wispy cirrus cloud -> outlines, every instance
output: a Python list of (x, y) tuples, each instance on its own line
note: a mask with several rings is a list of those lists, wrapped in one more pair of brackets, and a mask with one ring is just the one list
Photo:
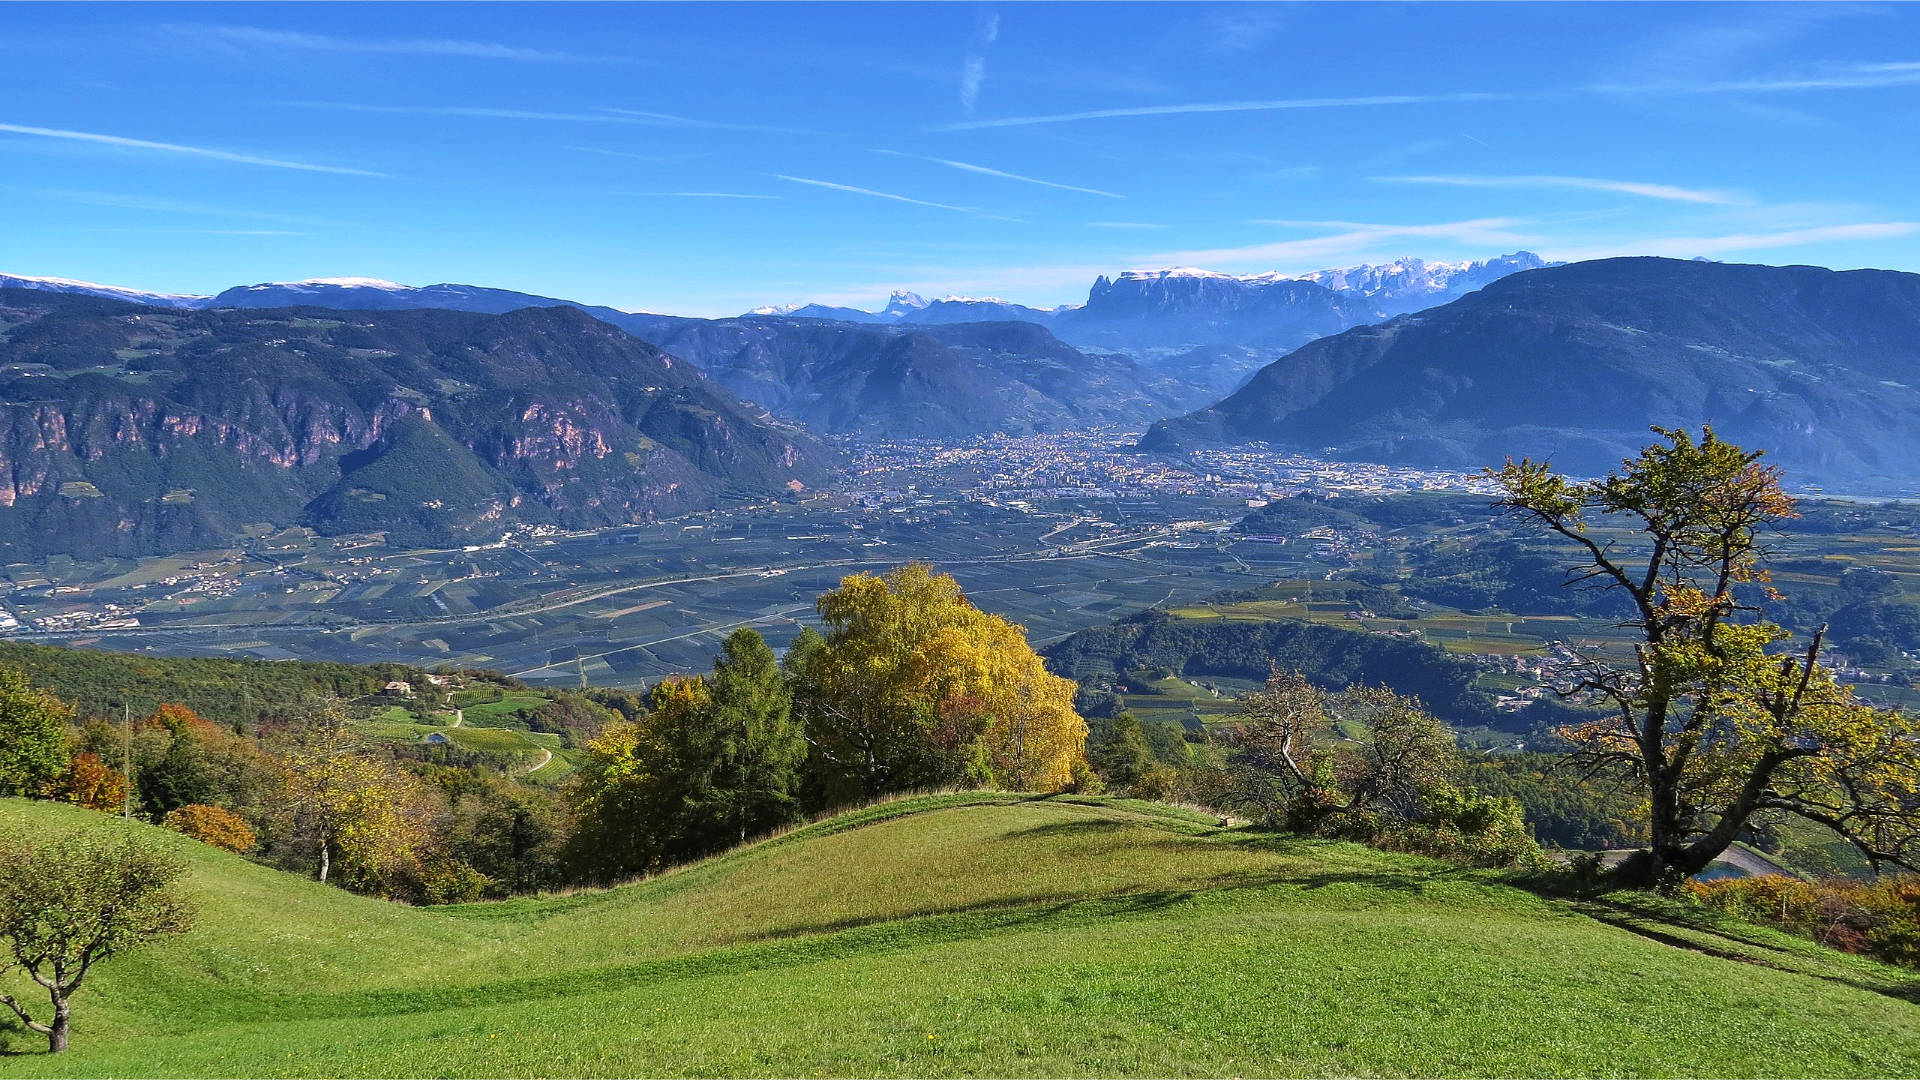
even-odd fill
[(585, 123), (807, 134), (813, 133), (798, 129), (710, 120), (658, 112), (608, 107), (580, 111), (461, 105), (401, 104), (302, 100), (284, 100), (271, 103), (288, 107), (378, 114)]
[(1310, 109), (1348, 108), (1507, 100), (1517, 95), (1494, 92), (1459, 92), (1435, 94), (1379, 95), (1349, 97), (1303, 98), (1139, 106), (1065, 113), (970, 120), (935, 126), (932, 131), (953, 131), (1042, 125), (1100, 119)]
[(390, 178), (388, 174), (369, 170), (250, 155), (212, 148), (170, 143), (106, 134), (5, 123), (0, 123), (0, 132), (35, 137), (86, 143), (200, 158), (244, 165), (310, 172), (380, 178)]
[(209, 204), (132, 194), (81, 190), (0, 185), (0, 192), (111, 208), (296, 224), (323, 224), (315, 219), (282, 214), (247, 210), (225, 205)]
[(900, 152), (891, 150), (874, 150), (875, 153), (929, 162), (972, 173), (1066, 191), (1117, 199), (1124, 199), (1124, 195), (1107, 191), (1049, 181), (979, 165), (960, 161)]
[(1303, 262), (1361, 257), (1388, 244), (1411, 240), (1440, 240), (1463, 245), (1506, 247), (1539, 244), (1540, 237), (1515, 231), (1517, 227), (1535, 224), (1532, 218), (1483, 218), (1437, 223), (1404, 224), (1266, 219), (1251, 222), (1291, 229), (1332, 231), (1315, 236), (1232, 247), (1155, 253), (1140, 260), (1143, 266), (1188, 265), (1222, 269), (1299, 267)]
[(994, 216), (982, 213), (978, 208), (941, 203), (847, 184), (783, 174), (774, 174), (777, 179), (809, 186), (926, 207), (958, 212), (978, 216)]
[(1239, 53), (1257, 51), (1265, 46), (1286, 28), (1286, 19), (1280, 11), (1265, 5), (1235, 4), (1212, 12), (1201, 23), (1209, 51), (1224, 53)]
[(580, 62), (617, 61), (621, 58), (462, 39), (434, 38), (362, 38), (238, 25), (188, 25), (171, 25), (162, 29), (196, 39), (252, 51), (281, 51), (296, 50), (543, 62)]
[(620, 158), (655, 164), (673, 163), (711, 156), (708, 152), (701, 151), (664, 154), (649, 154), (598, 147), (578, 145), (568, 145), (563, 148), (573, 151)]
[(147, 234), (251, 237), (301, 237), (315, 235), (309, 232), (294, 230), (247, 229), (133, 228), (101, 227), (89, 231)]
[(818, 134), (805, 129), (768, 125), (709, 120), (656, 112), (608, 107), (598, 111), (642, 121), (669, 125), (724, 130), (802, 134)]
[(983, 10), (977, 19), (968, 49), (963, 60), (959, 89), (959, 94), (963, 113), (969, 116), (973, 114), (985, 76), (986, 51), (997, 38), (999, 30), (999, 18), (997, 13)]
[(1887, 221), (1850, 223), (1792, 229), (1697, 236), (1659, 236), (1624, 239), (1593, 245), (1559, 247), (1547, 245), (1547, 253), (1554, 258), (1573, 261), (1631, 255), (1684, 258), (1709, 256), (1740, 252), (1786, 249), (1836, 241), (1863, 241), (1897, 239), (1920, 233), (1920, 222)]
[(298, 100), (270, 102), (288, 107), (374, 114), (427, 116), (618, 124), (638, 124), (643, 121), (606, 113), (559, 111), (477, 106), (456, 106), (364, 103)]
[(1781, 93), (1787, 92), (1887, 88), (1920, 84), (1920, 62), (1902, 61), (1846, 65), (1804, 75), (1722, 79), (1694, 81), (1682, 80), (1598, 84), (1584, 88), (1593, 93), (1621, 94), (1663, 94)]
[(1409, 175), (1405, 176), (1377, 176), (1369, 179), (1385, 183), (1496, 189), (1570, 189), (1625, 194), (1661, 200), (1710, 205), (1736, 205), (1753, 203), (1752, 198), (1741, 193), (1718, 190), (1694, 189), (1665, 184), (1557, 175), (1522, 175), (1500, 176), (1472, 175)]
[(1577, 95), (1689, 95), (1792, 92), (1882, 88), (1920, 85), (1920, 62), (1900, 61), (1840, 66), (1805, 75), (1699, 80), (1656, 80), (1600, 83), (1560, 90), (1526, 91), (1469, 91), (1166, 104), (996, 118), (972, 119), (931, 127), (931, 131), (944, 132), (1045, 125), (1108, 119), (1316, 109), (1340, 109), (1549, 99)]

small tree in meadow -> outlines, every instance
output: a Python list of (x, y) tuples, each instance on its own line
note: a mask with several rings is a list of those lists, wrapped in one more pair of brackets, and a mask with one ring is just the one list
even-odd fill
[[(1331, 694), (1318, 689), (1297, 672), (1275, 669), (1263, 687), (1242, 697), (1230, 736), (1246, 777), (1246, 796), (1272, 819), (1304, 831), (1315, 831), (1332, 818), (1383, 813), (1406, 819), (1418, 818), (1429, 795), (1448, 784), (1460, 766), (1457, 744), (1451, 731), (1413, 699), (1380, 687), (1357, 687)], [(1352, 740), (1337, 736), (1341, 726), (1357, 732)]]
[(423, 843), (422, 831), (413, 815), (420, 785), (396, 768), (350, 726), (343, 704), (333, 698), (312, 702), (277, 755), (285, 772), (285, 803), (297, 837), (314, 851), (317, 881), (328, 882), (337, 860), (349, 887), (380, 889), (390, 873), (414, 856)]
[(10, 949), (0, 960), (0, 975), (17, 966), (48, 993), (51, 1013), (37, 1016), (13, 996), (0, 992), (0, 1002), (13, 1011), (29, 1029), (48, 1036), (50, 1053), (64, 1052), (69, 1046), (71, 999), (98, 962), (160, 936), (184, 932), (191, 927), (192, 911), (174, 886), (186, 868), (179, 857), (129, 836), (116, 840), (100, 834), (73, 835), (36, 843), (17, 833), (0, 834), (0, 934)]

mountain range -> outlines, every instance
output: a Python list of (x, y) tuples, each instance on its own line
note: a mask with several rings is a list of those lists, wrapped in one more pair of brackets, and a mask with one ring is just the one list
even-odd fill
[(1179, 306), (1225, 300), (1232, 306), (1262, 307), (1256, 297), (1265, 291), (1287, 296), (1296, 282), (1315, 285), (1335, 294), (1371, 302), (1371, 310), (1383, 316), (1416, 310), (1449, 300), (1512, 273), (1557, 264), (1523, 251), (1482, 261), (1438, 262), (1406, 257), (1387, 264), (1362, 264), (1295, 275), (1274, 272), (1251, 275), (1233, 275), (1186, 267), (1124, 272), (1112, 278), (1100, 275), (1093, 284), (1086, 304), (1040, 309), (1001, 299), (948, 296), (932, 302), (911, 291), (894, 291), (880, 311), (814, 303), (760, 307), (746, 313), (876, 323), (909, 322), (1024, 321), (1050, 325), (1061, 319), (1071, 326), (1088, 307), (1095, 310), (1086, 320), (1094, 324), (1120, 314), (1129, 304), (1141, 301)]
[(1212, 403), (1240, 386), (1254, 371), (1312, 339), (1443, 301), (1510, 273), (1550, 264), (1529, 251), (1478, 262), (1441, 263), (1413, 259), (1291, 276), (1276, 273), (1236, 276), (1186, 268), (1128, 272), (1095, 280), (1085, 304), (1042, 310), (1002, 300), (951, 296), (933, 301), (897, 290), (879, 312), (817, 304), (760, 308), (737, 319), (699, 320), (635, 312), (503, 289), (457, 284), (412, 287), (372, 278), (329, 278), (239, 286), (208, 296), (154, 293), (60, 279), (0, 275), (0, 286), (82, 294), (187, 310), (266, 309), (299, 306), (375, 311), (427, 308), (498, 314), (529, 307), (570, 306), (659, 345), (703, 368), (732, 393), (823, 432), (879, 436), (1023, 433), (1097, 424), (1140, 425)]
[(441, 545), (491, 539), (513, 524), (608, 525), (707, 507), (729, 494), (763, 498), (818, 484), (837, 460), (836, 452), (715, 385), (694, 367), (614, 327), (568, 307), (523, 308), (497, 315), (428, 309), (345, 313), (323, 308), (187, 310), (30, 290), (0, 289), (0, 550), (15, 558), (47, 553), (105, 555), (223, 544), (254, 523), (306, 524), (324, 533), (384, 531), (394, 543)]
[(1769, 461), (1787, 468), (1789, 481), (1861, 494), (1911, 493), (1920, 482), (1920, 275), (1883, 271), (1723, 264), (1655, 258), (1622, 258), (1587, 262), (1507, 276), (1448, 304), (1315, 340), (1258, 372), (1245, 386), (1209, 408), (1154, 425), (1140, 445), (1151, 452), (1252, 441), (1363, 460), (1472, 468), (1510, 455), (1550, 456), (1557, 466), (1578, 473), (1600, 473), (1646, 442), (1648, 425), (1714, 425), (1726, 438), (1769, 451)]
[[(1357, 459), (1432, 466), (1480, 466), (1510, 453), (1549, 454), (1572, 471), (1602, 471), (1644, 440), (1648, 424), (1716, 424), (1729, 437), (1769, 448), (1795, 481), (1866, 494), (1908, 492), (1920, 485), (1919, 411), (1920, 275), (1629, 258), (1556, 266), (1524, 252), (1472, 264), (1409, 260), (1308, 274), (1235, 276), (1188, 269), (1125, 273), (1096, 280), (1085, 304), (1044, 311), (992, 299), (893, 297), (880, 312), (814, 306), (721, 319), (692, 319), (576, 304), (516, 291), (450, 284), (418, 288), (354, 277), (238, 287), (210, 297), (170, 296), (50, 279), (0, 279), (33, 288), (20, 296), (78, 293), (137, 301), (181, 317), (251, 311), (282, 319), (284, 305), (375, 313), (446, 309), (493, 316), (534, 308), (578, 310), (577, 326), (617, 326), (689, 371), (702, 368), (735, 416), (806, 450), (795, 461), (824, 460), (790, 424), (828, 435), (937, 438), (1155, 423), (1141, 448), (1161, 452), (1251, 441)], [(693, 505), (733, 480), (719, 474), (687, 478), (661, 505)], [(742, 489), (768, 490), (772, 469), (754, 463), (741, 474)], [(534, 501), (568, 521), (585, 512), (551, 492)], [(315, 522), (339, 515), (338, 500), (306, 511)]]

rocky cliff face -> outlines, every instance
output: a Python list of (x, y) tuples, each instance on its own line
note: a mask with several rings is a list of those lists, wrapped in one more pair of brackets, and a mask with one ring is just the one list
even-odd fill
[(87, 298), (0, 290), (0, 550), (132, 553), (229, 540), (247, 523), (308, 524), (325, 532), (386, 530), (396, 542), (448, 542), (493, 536), (513, 523), (548, 521), (574, 527), (611, 524), (700, 508), (727, 491), (767, 494), (818, 483), (835, 456), (819, 442), (712, 385), (696, 368), (572, 308), (525, 309), (497, 316), (435, 311), (344, 312), (313, 309), (192, 312), (141, 307)]
[(1127, 273), (1095, 281), (1085, 306), (1063, 312), (1054, 320), (1057, 331), (1067, 341), (1135, 351), (1223, 344), (1295, 347), (1305, 342), (1380, 317), (1364, 298), (1346, 295), (1315, 283), (1288, 279), (1248, 279), (1190, 269)]

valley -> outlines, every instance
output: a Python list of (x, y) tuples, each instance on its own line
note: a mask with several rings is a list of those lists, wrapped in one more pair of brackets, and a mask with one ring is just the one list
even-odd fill
[(1910, 1077), (1920, 1079), (1920, 248), (1917, 5), (1762, 4), (1016, 3), (167, 3), (0, 4), (0, 199), (0, 1077)]
[[(1301, 623), (1421, 641), (1474, 663), (1480, 702), (1453, 719), (1474, 744), (1509, 747), (1536, 723), (1519, 715), (1557, 678), (1567, 645), (1610, 650), (1625, 643), (1608, 612), (1582, 610), (1551, 574), (1508, 596), (1443, 584), (1455, 561), (1491, 542), (1509, 542), (1487, 513), (1487, 480), (1473, 473), (1339, 462), (1254, 451), (1202, 449), (1181, 462), (1133, 452), (1134, 432), (1106, 430), (958, 442), (848, 440), (839, 445), (849, 463), (822, 491), (772, 500), (746, 500), (653, 523), (574, 531), (548, 526), (517, 530), (503, 540), (454, 548), (394, 548), (373, 535), (262, 527), (236, 547), (136, 559), (86, 560), (62, 557), (5, 566), (0, 638), (166, 655), (409, 663), (429, 668), (494, 670), (534, 686), (644, 687), (667, 675), (700, 670), (729, 631), (750, 626), (782, 649), (803, 626), (819, 624), (812, 600), (847, 575), (923, 560), (956, 577), (976, 604), (1024, 625), (1037, 648), (1155, 609), (1188, 622)], [(1821, 527), (1789, 534), (1777, 545), (1783, 589), (1833, 594), (1846, 569), (1880, 570), (1920, 595), (1920, 558), (1905, 527), (1912, 507), (1820, 502)], [(1178, 721), (1220, 722), (1259, 671), (1189, 681), (1123, 679), (1128, 707)], [(1896, 650), (1851, 661), (1845, 675), (1868, 700), (1920, 704), (1909, 683), (1916, 663)], [(1304, 499), (1307, 517), (1271, 518)]]
[[(1219, 537), (1246, 511), (1246, 499), (1271, 486), (1249, 478), (1227, 485), (1128, 451), (1132, 433), (1109, 432), (958, 445), (869, 443), (848, 446), (852, 463), (831, 493), (731, 505), (652, 524), (583, 531), (535, 528), (494, 543), (435, 549), (392, 549), (373, 536), (324, 537), (303, 529), (262, 530), (243, 546), (145, 559), (87, 561), (59, 558), (9, 567), (11, 589), (1, 601), (26, 638), (171, 654), (405, 660), (428, 665), (495, 668), (537, 683), (637, 685), (705, 665), (719, 636), (750, 624), (781, 644), (813, 616), (811, 599), (847, 574), (922, 559), (958, 575), (983, 606), (1017, 619), (1040, 641), (1149, 606), (1189, 602), (1245, 580), (1251, 565), (1219, 555)], [(1322, 483), (1381, 483), (1327, 465)], [(1414, 487), (1435, 479), (1409, 471), (1399, 483)]]

